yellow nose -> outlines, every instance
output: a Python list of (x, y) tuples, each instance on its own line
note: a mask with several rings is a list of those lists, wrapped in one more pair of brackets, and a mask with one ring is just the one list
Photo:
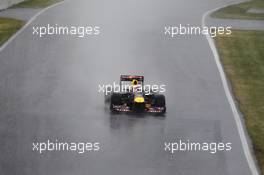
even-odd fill
[(143, 97), (136, 97), (134, 100), (134, 102), (139, 103), (144, 103), (145, 101)]

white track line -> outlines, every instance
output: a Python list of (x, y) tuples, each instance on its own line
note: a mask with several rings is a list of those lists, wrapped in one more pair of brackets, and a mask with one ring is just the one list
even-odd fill
[(66, 1), (63, 1), (59, 2), (50, 6), (47, 7), (43, 9), (36, 14), (28, 21), (27, 22), (24, 26), (11, 37), (0, 47), (0, 52), (2, 52), (14, 39), (28, 27), (37, 17), (43, 13), (51, 8), (52, 8), (61, 4), (65, 2)]
[[(241, 140), (244, 153), (251, 171), (252, 175), (259, 175), (259, 172), (252, 154), (251, 148), (249, 145), (245, 130), (244, 129), (244, 125), (242, 124), (241, 117), (239, 114), (238, 110), (232, 95), (229, 88), (226, 76), (224, 70), (220, 61), (219, 55), (216, 48), (214, 41), (208, 33), (206, 36), (207, 39), (214, 56), (215, 61), (221, 78), (223, 87), (227, 98), (233, 113), (234, 118), (236, 123), (239, 134)], [(202, 18), (202, 27), (205, 27), (205, 18), (213, 12), (219, 9), (227, 6), (232, 4), (229, 4), (227, 5), (210, 10), (205, 13), (204, 14)]]

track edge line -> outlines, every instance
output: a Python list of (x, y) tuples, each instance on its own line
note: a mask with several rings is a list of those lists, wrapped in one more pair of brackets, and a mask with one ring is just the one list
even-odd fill
[(63, 1), (55, 3), (55, 4), (49, 6), (44, 8), (37, 13), (27, 21), (25, 25), (14, 34), (0, 47), (0, 54), (14, 39), (21, 33), (39, 16), (43, 13), (52, 8), (62, 4), (66, 2), (68, 0), (63, 0)]
[[(232, 111), (239, 135), (241, 140), (244, 153), (252, 175), (260, 175), (260, 172), (256, 164), (256, 160), (253, 154), (252, 148), (248, 145), (250, 145), (247, 136), (244, 126), (241, 120), (241, 116), (238, 111), (234, 98), (230, 90), (228, 83), (227, 78), (222, 65), (220, 61), (220, 57), (219, 55), (216, 47), (214, 41), (209, 34), (206, 34), (206, 38), (211, 49), (221, 78), (222, 83), (225, 93), (226, 96)], [(234, 3), (234, 2), (209, 10), (203, 14), (202, 19), (202, 27), (206, 27), (205, 22), (207, 16), (208, 16), (213, 12), (222, 8), (226, 7), (230, 5), (234, 5), (243, 2), (238, 2)]]

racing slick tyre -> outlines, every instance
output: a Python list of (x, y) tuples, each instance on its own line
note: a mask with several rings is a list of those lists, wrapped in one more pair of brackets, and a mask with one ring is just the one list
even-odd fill
[(166, 113), (166, 107), (165, 96), (162, 94), (156, 94), (154, 97), (154, 104), (152, 104), (156, 107), (162, 107), (165, 108), (161, 111), (161, 115), (162, 114)]
[(112, 112), (116, 112), (114, 108), (112, 107), (115, 105), (122, 105), (122, 95), (117, 93), (113, 93), (112, 95), (111, 93), (110, 104), (110, 109)]

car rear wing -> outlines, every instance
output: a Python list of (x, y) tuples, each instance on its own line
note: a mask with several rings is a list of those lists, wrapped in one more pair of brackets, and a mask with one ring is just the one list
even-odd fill
[(141, 82), (142, 86), (144, 83), (144, 76), (132, 75), (121, 75), (120, 78), (120, 85), (121, 87), (121, 82), (124, 81), (131, 81), (136, 80), (140, 82)]
[(143, 84), (144, 80), (144, 76), (132, 75), (121, 75), (120, 77), (120, 81), (130, 81), (134, 80), (141, 81)]

